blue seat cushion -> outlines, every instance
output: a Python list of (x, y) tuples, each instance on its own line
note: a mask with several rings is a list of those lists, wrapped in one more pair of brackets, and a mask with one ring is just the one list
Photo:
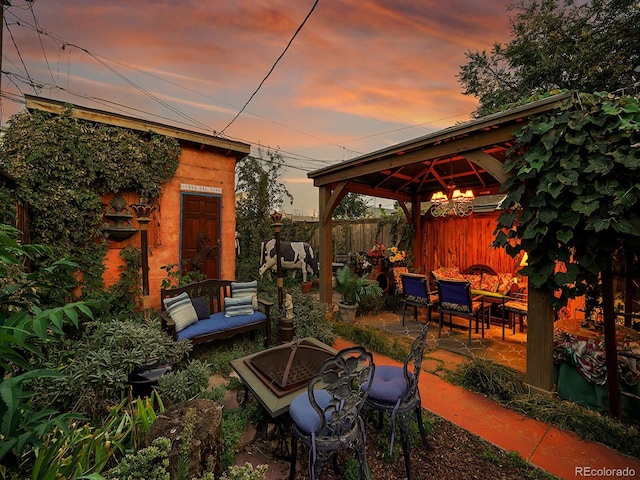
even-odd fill
[[(308, 392), (304, 392), (294, 398), (289, 407), (289, 413), (293, 421), (299, 430), (306, 435), (310, 435), (318, 430), (320, 426), (320, 418), (310, 402)], [(331, 400), (331, 395), (325, 390), (322, 389), (314, 391), (315, 399), (319, 406), (324, 409), (328, 405)]]
[(381, 365), (383, 366), (376, 367), (372, 385), (369, 394), (369, 399), (379, 402), (394, 404), (405, 395), (407, 387), (403, 367)]
[(224, 312), (212, 314), (209, 318), (200, 320), (177, 333), (177, 340), (188, 338), (193, 338), (211, 333), (227, 330), (242, 326), (265, 321), (266, 315), (259, 311), (255, 311), (249, 315), (226, 317)]

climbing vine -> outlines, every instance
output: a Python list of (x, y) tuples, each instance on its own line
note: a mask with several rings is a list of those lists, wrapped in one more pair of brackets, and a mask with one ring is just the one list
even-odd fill
[[(67, 108), (60, 116), (37, 111), (20, 113), (11, 118), (0, 148), (0, 165), (18, 181), (17, 197), (28, 205), (31, 221), (31, 234), (34, 242), (52, 246), (54, 258), (71, 257), (79, 263), (86, 292), (102, 290), (103, 259), (106, 252), (106, 243), (101, 231), (103, 206), (101, 202), (102, 195), (109, 192), (117, 193), (124, 190), (135, 191), (142, 197), (151, 200), (159, 196), (162, 183), (173, 177), (177, 168), (180, 149), (177, 140), (150, 132), (142, 133), (127, 129), (88, 122), (73, 117), (71, 108)], [(72, 287), (75, 280), (70, 279), (68, 287)]]
[(515, 134), (515, 143), (503, 168), (514, 175), (503, 184), (503, 190), (508, 193), (502, 205), (508, 209), (499, 216), (494, 245), (505, 247), (509, 255), (516, 256), (523, 250), (529, 254), (529, 261), (522, 274), (527, 275), (531, 286), (561, 293), (552, 300), (556, 307), (566, 305), (566, 300), (586, 293), (589, 286), (597, 285), (599, 273), (603, 271), (613, 252), (620, 248), (638, 248), (640, 244), (640, 104), (638, 96), (595, 93), (591, 94), (577, 94), (566, 100), (553, 111), (535, 117)]

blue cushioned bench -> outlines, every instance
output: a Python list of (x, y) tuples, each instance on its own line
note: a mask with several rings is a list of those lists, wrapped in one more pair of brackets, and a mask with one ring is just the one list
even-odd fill
[[(175, 340), (190, 339), (194, 345), (208, 342), (214, 340), (230, 338), (238, 334), (260, 330), (265, 330), (265, 347), (269, 347), (271, 343), (271, 327), (270, 308), (274, 303), (257, 298), (258, 310), (248, 309), (253, 313), (231, 316), (225, 316), (225, 299), (232, 298), (232, 285), (239, 285), (230, 280), (208, 279), (200, 282), (196, 282), (185, 286), (168, 289), (161, 288), (161, 318), (163, 327)], [(199, 320), (181, 329), (176, 329), (176, 322), (170, 316), (163, 300), (187, 293), (196, 308)]]

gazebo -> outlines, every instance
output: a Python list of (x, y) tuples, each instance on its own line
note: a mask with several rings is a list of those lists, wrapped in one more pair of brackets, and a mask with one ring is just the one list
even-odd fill
[[(552, 110), (573, 93), (569, 92), (556, 95), (502, 112), (470, 121), (308, 173), (319, 191), (320, 300), (329, 303), (332, 293), (331, 279), (332, 257), (331, 252), (332, 213), (342, 198), (349, 192), (396, 200), (403, 210), (413, 230), (412, 249), (415, 254), (414, 267), (419, 270), (426, 268), (425, 245), (421, 219), (423, 203), (429, 202), (435, 192), (446, 190), (454, 184), (456, 189), (473, 191), (476, 197), (499, 194), (501, 185), (508, 176), (503, 167), (507, 152), (513, 143), (514, 132), (528, 122), (535, 115)], [(529, 296), (527, 358), (536, 360), (527, 362), (526, 381), (532, 388), (547, 392), (553, 389), (553, 310), (545, 293), (530, 289)]]

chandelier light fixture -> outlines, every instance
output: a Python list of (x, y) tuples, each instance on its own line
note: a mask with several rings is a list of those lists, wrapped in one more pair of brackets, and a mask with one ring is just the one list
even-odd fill
[(447, 193), (440, 191), (434, 193), (431, 198), (431, 214), (435, 217), (453, 216), (454, 215), (462, 217), (470, 215), (473, 211), (473, 203), (474, 195), (471, 190), (462, 191), (456, 188), (452, 179), (447, 186)]

